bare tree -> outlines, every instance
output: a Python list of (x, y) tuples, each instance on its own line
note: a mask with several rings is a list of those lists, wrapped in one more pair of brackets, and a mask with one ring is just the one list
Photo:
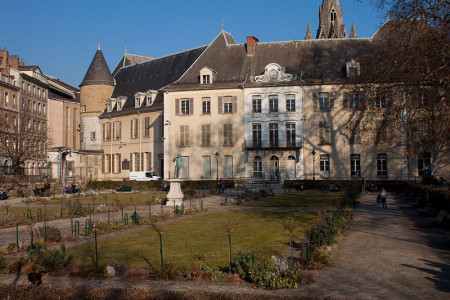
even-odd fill
[(342, 90), (346, 92), (347, 105), (358, 104), (360, 109), (353, 111), (349, 121), (358, 123), (365, 127), (370, 127), (375, 134), (375, 143), (385, 140), (392, 145), (405, 147), (408, 155), (428, 151), (434, 153), (434, 162), (448, 164), (448, 158), (450, 135), (450, 106), (448, 95), (450, 84), (449, 65), (450, 61), (449, 24), (449, 0), (372, 0), (371, 2), (383, 12), (394, 18), (385, 24), (374, 37), (369, 51), (360, 58), (360, 76), (351, 77)]
[(44, 121), (40, 121), (35, 118), (33, 114), (33, 108), (28, 106), (25, 102), (22, 102), (16, 111), (1, 115), (0, 117), (0, 121), (3, 125), (0, 130), (1, 130), (0, 146), (1, 147), (3, 156), (9, 158), (12, 164), (12, 167), (16, 175), (21, 174), (21, 169), (26, 161), (32, 159), (40, 157), (44, 157), (45, 150), (46, 130), (46, 125)]

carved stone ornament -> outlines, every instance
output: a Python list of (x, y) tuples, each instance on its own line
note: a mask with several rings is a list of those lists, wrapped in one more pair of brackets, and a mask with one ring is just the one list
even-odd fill
[(264, 74), (258, 76), (254, 76), (253, 81), (256, 82), (274, 82), (289, 81), (294, 80), (296, 76), (294, 75), (285, 73), (283, 68), (279, 65), (275, 63), (270, 63), (265, 67), (265, 71)]

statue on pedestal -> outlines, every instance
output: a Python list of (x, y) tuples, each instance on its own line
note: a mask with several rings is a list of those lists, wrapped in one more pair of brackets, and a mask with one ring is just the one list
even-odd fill
[(180, 175), (180, 171), (182, 167), (183, 159), (182, 159), (180, 154), (177, 154), (177, 157), (173, 159), (173, 162), (176, 162), (174, 173), (174, 179), (178, 179)]

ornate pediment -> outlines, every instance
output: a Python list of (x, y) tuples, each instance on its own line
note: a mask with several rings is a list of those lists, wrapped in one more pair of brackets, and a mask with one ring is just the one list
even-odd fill
[(254, 76), (253, 79), (254, 82), (275, 82), (290, 81), (295, 80), (296, 77), (294, 73), (294, 75), (285, 73), (283, 68), (279, 65), (275, 63), (270, 63), (265, 67), (265, 71), (264, 74), (258, 76)]

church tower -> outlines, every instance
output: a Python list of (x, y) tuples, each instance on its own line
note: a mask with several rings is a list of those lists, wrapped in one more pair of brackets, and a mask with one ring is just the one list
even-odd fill
[(101, 150), (101, 126), (98, 117), (103, 111), (105, 108), (107, 100), (111, 97), (114, 88), (115, 82), (113, 78), (100, 48), (100, 43), (99, 41), (98, 49), (80, 86), (80, 102), (81, 106), (80, 121), (80, 126), (81, 136), (80, 140), (81, 144), (81, 150)]
[(342, 7), (339, 4), (339, 0), (323, 0), (322, 4), (319, 8), (319, 27), (317, 31), (316, 39), (348, 38), (347, 37), (345, 26), (343, 23)]

